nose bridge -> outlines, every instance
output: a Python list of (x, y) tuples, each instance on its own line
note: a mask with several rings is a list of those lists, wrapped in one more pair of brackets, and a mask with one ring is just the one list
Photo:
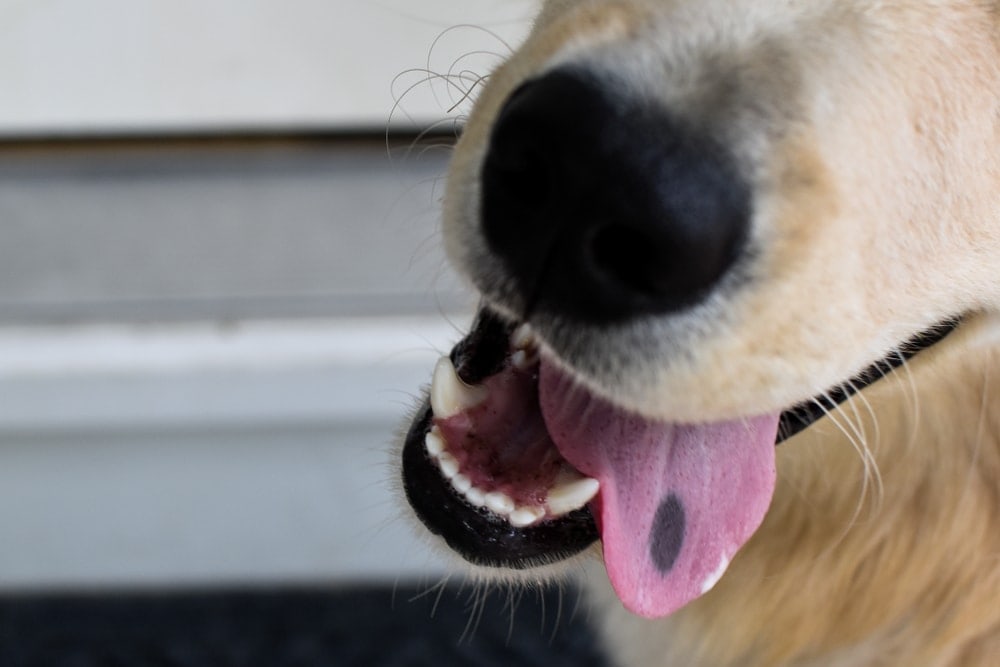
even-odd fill
[(606, 45), (634, 43), (638, 35), (652, 19), (651, 12), (640, 3), (633, 0), (607, 0), (583, 2), (571, 1), (546, 2), (526, 39), (503, 65), (490, 74), (489, 82), (478, 99), (470, 117), (466, 130), (476, 141), (478, 135), (495, 115), (509, 94), (527, 78), (558, 67), (563, 64), (586, 59), (588, 55)]
[(642, 5), (631, 0), (619, 0), (600, 2), (581, 2), (574, 6), (566, 2), (547, 2), (535, 23), (532, 32), (520, 53), (537, 64), (568, 59), (577, 53), (609, 43), (624, 41), (634, 38), (643, 25), (647, 24), (651, 17), (649, 12)]

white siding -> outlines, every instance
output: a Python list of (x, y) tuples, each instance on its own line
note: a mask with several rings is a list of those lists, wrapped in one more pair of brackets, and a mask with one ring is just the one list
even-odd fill
[[(415, 70), (428, 67), (438, 73), (472, 71), (482, 75), (497, 57), (471, 54), (482, 51), (506, 52), (504, 43), (521, 39), (534, 3), (530, 0), (177, 0), (0, 0), (0, 136), (298, 129), (383, 128), (389, 122), (400, 128), (422, 127), (446, 117), (457, 92), (439, 80), (433, 87), (420, 84), (428, 75)], [(394, 112), (394, 100), (415, 85)]]

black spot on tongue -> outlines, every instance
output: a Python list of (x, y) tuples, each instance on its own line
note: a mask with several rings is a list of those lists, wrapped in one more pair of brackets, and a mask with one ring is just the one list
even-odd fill
[(650, 555), (658, 571), (662, 574), (666, 575), (672, 570), (683, 545), (686, 528), (686, 518), (683, 504), (676, 494), (670, 493), (660, 504), (655, 514), (651, 530), (650, 543)]

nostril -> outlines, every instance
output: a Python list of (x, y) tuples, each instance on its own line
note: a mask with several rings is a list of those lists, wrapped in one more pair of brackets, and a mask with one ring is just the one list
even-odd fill
[[(738, 205), (733, 208), (721, 196), (709, 202), (692, 202), (687, 206), (665, 206), (648, 203), (637, 220), (630, 215), (623, 215), (623, 221), (595, 225), (585, 246), (581, 272), (600, 281), (602, 293), (620, 299), (625, 295), (636, 309), (644, 312), (673, 310), (695, 303), (714, 287), (736, 260), (744, 242), (746, 213)], [(666, 199), (676, 204), (680, 197), (675, 193)]]
[(509, 202), (517, 202), (519, 206), (529, 209), (543, 204), (550, 190), (550, 178), (545, 158), (535, 147), (519, 142), (510, 142), (503, 145), (497, 144), (490, 156), (490, 187), (494, 195), (502, 197)]
[(621, 225), (609, 225), (598, 228), (589, 242), (589, 260), (595, 275), (603, 276), (604, 280), (618, 283), (623, 287), (650, 298), (655, 298), (672, 288), (670, 282), (659, 265), (659, 255), (647, 235), (637, 230)]

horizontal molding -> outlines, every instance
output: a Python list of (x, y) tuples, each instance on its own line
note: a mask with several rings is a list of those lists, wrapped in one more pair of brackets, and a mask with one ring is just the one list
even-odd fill
[(428, 381), (435, 360), (460, 337), (459, 329), (443, 316), (312, 320), (248, 321), (231, 324), (90, 325), (65, 327), (7, 327), (0, 330), (0, 431), (26, 433), (81, 430), (240, 428), (279, 424), (394, 424), (409, 410), (420, 387)]
[(432, 148), (381, 141), (225, 142), (96, 145), (81, 143), (68, 150), (21, 146), (0, 150), (0, 208), (4, 213), (4, 242), (0, 247), (0, 324), (34, 322), (196, 320), (433, 314), (462, 308), (463, 285), (446, 267), (438, 235), (440, 184), (449, 152), (448, 143)]

